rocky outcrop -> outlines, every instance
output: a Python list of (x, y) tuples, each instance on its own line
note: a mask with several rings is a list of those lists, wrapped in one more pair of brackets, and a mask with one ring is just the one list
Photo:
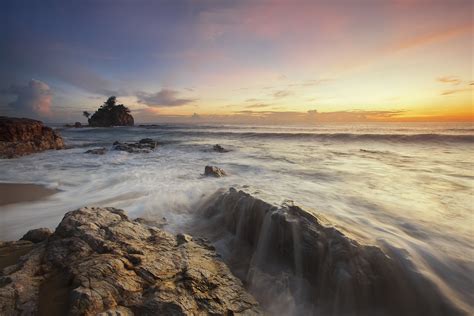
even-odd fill
[(107, 152), (107, 149), (103, 147), (99, 148), (96, 148), (88, 150), (85, 152), (86, 154), (103, 155)]
[(294, 205), (272, 205), (241, 191), (230, 189), (229, 191), (211, 198), (198, 213), (201, 219), (194, 223), (190, 233), (206, 236), (213, 242), (233, 271), (246, 285), (250, 291), (271, 314), (304, 315), (465, 315), (460, 310), (411, 264), (409, 260), (374, 246), (363, 245), (347, 237), (337, 229), (325, 223), (323, 219), (309, 213)]
[(121, 151), (125, 151), (131, 153), (148, 153), (155, 149), (159, 143), (149, 138), (145, 138), (135, 143), (122, 143), (117, 141), (113, 143), (113, 150)]
[[(52, 236), (35, 246), (14, 264), (3, 268), (0, 280), (0, 315), (30, 315), (34, 314), (63, 315), (133, 315), (249, 315), (261, 314), (257, 304), (253, 297), (244, 290), (241, 283), (220, 260), (211, 246), (201, 239), (194, 240), (190, 236), (182, 235), (175, 236), (160, 229), (129, 220), (122, 210), (111, 208), (83, 208), (66, 214)], [(15, 244), (0, 244), (0, 252), (7, 247), (15, 247)]]
[(46, 228), (37, 228), (39, 229), (34, 229), (27, 232), (20, 240), (31, 241), (29, 242), (37, 243), (41, 242), (47, 239), (52, 235), (52, 231), (50, 229)]
[(130, 113), (130, 110), (122, 104), (116, 104), (116, 97), (112, 96), (88, 119), (89, 126), (94, 127), (100, 127), (123, 126), (134, 126), (134, 121), (133, 117)]
[(51, 128), (46, 126), (40, 121), (24, 118), (20, 118), (0, 117), (0, 158), (12, 158), (51, 149), (64, 149), (64, 144), (63, 140), (59, 134)]
[(207, 176), (218, 177), (222, 177), (227, 175), (225, 171), (222, 169), (218, 167), (214, 166), (205, 166), (205, 170), (204, 175)]
[(230, 151), (226, 149), (225, 148), (218, 144), (217, 144), (213, 146), (213, 150), (220, 153), (225, 153)]

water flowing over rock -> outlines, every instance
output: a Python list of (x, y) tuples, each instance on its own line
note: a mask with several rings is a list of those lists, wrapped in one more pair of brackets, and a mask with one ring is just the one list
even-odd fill
[(154, 141), (154, 140), (149, 138), (145, 138), (135, 143), (122, 143), (117, 141), (113, 143), (113, 149), (119, 151), (125, 151), (131, 153), (148, 153), (155, 149), (158, 145), (158, 142)]
[[(33, 314), (56, 315), (95, 315), (102, 313), (109, 315), (255, 315), (261, 313), (254, 298), (246, 292), (241, 283), (220, 260), (214, 251), (201, 240), (194, 242), (191, 237), (184, 235), (175, 236), (160, 229), (129, 220), (122, 210), (111, 208), (83, 208), (66, 214), (52, 236), (35, 246), (15, 264), (5, 267), (0, 276), (0, 315), (29, 315)], [(0, 243), (0, 254), (3, 248), (32, 247), (26, 242)]]
[(88, 154), (101, 155), (102, 155), (106, 154), (107, 150), (105, 147), (100, 147), (102, 148), (96, 148), (88, 150), (84, 153)]
[(0, 117), (0, 158), (12, 158), (51, 149), (64, 149), (64, 144), (63, 140), (59, 134), (51, 128), (46, 126), (40, 121), (24, 118), (20, 118)]
[(428, 280), (408, 261), (383, 251), (379, 247), (363, 245), (347, 237), (335, 228), (323, 223), (323, 220), (293, 205), (272, 205), (243, 192), (231, 188), (228, 192), (212, 197), (201, 209), (198, 214), (204, 218), (194, 223), (190, 233), (205, 236), (211, 240), (234, 272), (270, 314), (297, 315), (464, 315)]

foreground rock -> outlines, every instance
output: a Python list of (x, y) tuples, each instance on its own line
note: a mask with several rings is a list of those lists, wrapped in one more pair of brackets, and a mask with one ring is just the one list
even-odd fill
[(88, 120), (89, 126), (94, 127), (100, 127), (123, 126), (134, 126), (134, 119), (130, 112), (128, 108), (122, 104), (117, 104), (116, 97), (112, 95)]
[(20, 240), (31, 241), (29, 242), (38, 243), (47, 240), (52, 234), (51, 230), (47, 228), (37, 228), (39, 229), (34, 229), (27, 232)]
[(335, 228), (323, 223), (323, 220), (293, 205), (274, 206), (241, 191), (230, 189), (229, 191), (211, 198), (208, 204), (203, 206), (199, 213), (202, 219), (193, 225), (192, 233), (207, 236), (216, 246), (236, 276), (240, 278), (270, 314), (291, 315), (466, 315), (438, 290), (437, 286), (418, 272), (409, 260), (389, 251), (383, 251), (378, 247), (363, 245), (347, 237)]
[[(244, 290), (240, 281), (234, 277), (211, 248), (201, 241), (196, 242), (186, 235), (175, 236), (158, 229), (129, 220), (122, 210), (111, 208), (83, 208), (66, 214), (54, 233), (49, 239), (35, 246), (15, 264), (3, 269), (0, 279), (0, 315), (29, 315), (34, 314), (55, 315), (95, 315), (99, 313), (110, 315), (229, 315), (240, 314), (251, 315), (261, 313), (254, 298)], [(16, 247), (16, 243), (0, 244), (0, 252), (7, 247)]]
[(125, 151), (131, 153), (148, 153), (155, 149), (159, 143), (149, 138), (145, 138), (135, 143), (122, 143), (117, 141), (113, 143), (113, 150), (121, 151)]
[(218, 167), (214, 166), (207, 166), (206, 165), (204, 174), (205, 176), (222, 177), (227, 175), (225, 171), (222, 169)]
[(12, 158), (52, 149), (64, 149), (64, 142), (60, 135), (52, 129), (46, 126), (40, 121), (24, 118), (18, 118), (0, 117), (0, 158)]

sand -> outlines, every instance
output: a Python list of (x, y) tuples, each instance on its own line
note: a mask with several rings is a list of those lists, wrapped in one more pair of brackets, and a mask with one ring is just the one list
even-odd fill
[(5, 205), (23, 202), (30, 202), (44, 199), (45, 198), (58, 192), (57, 190), (47, 188), (41, 185), (33, 184), (7, 183), (0, 183), (0, 207)]

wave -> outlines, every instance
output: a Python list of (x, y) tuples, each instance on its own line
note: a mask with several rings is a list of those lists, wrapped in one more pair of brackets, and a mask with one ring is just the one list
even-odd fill
[(348, 133), (294, 133), (272, 132), (233, 132), (225, 131), (221, 132), (199, 131), (173, 131), (173, 134), (185, 134), (200, 137), (209, 137), (213, 136), (217, 137), (240, 138), (286, 139), (305, 140), (330, 141), (339, 141), (343, 142), (356, 141), (382, 141), (408, 143), (433, 142), (448, 143), (474, 143), (474, 135), (436, 134), (438, 133), (412, 134), (370, 134)]

